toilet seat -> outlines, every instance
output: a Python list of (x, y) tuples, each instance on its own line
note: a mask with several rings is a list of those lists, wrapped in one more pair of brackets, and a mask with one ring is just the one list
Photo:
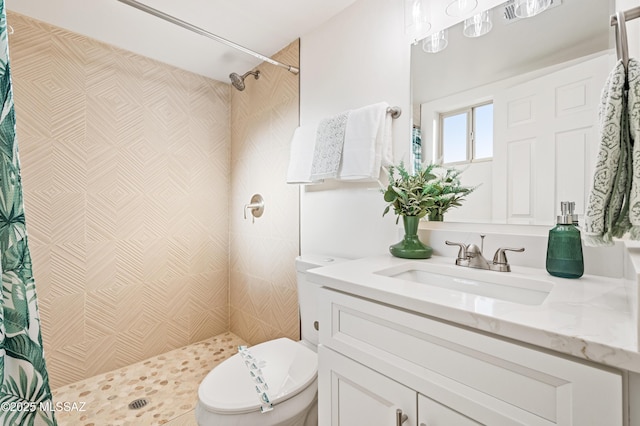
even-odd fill
[[(263, 377), (269, 387), (268, 393), (275, 410), (279, 404), (303, 391), (315, 381), (317, 376), (317, 354), (304, 345), (287, 338), (281, 338), (250, 347), (251, 354), (259, 361)], [(261, 404), (256, 391), (256, 386), (240, 355), (236, 354), (223, 362), (215, 368), (205, 377), (198, 390), (199, 402), (202, 408), (210, 412), (222, 414), (239, 414), (259, 411)]]

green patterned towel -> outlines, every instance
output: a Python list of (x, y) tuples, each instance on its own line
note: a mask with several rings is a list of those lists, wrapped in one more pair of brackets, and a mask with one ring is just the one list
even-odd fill
[[(590, 246), (606, 246), (613, 245), (612, 237), (621, 237), (631, 226), (629, 219), (629, 201), (631, 190), (631, 152), (632, 148), (629, 130), (629, 120), (625, 85), (626, 75), (622, 61), (618, 61), (615, 67), (609, 75), (602, 93), (599, 111), (600, 129), (600, 145), (594, 175), (592, 188), (590, 192), (585, 215), (584, 242)], [(638, 62), (630, 58), (629, 67), (635, 70)]]
[(628, 111), (630, 134), (633, 145), (632, 154), (632, 184), (629, 205), (629, 217), (631, 225), (630, 232), (630, 238), (634, 240), (640, 240), (640, 62), (635, 59), (629, 59), (628, 72), (629, 89), (628, 96)]

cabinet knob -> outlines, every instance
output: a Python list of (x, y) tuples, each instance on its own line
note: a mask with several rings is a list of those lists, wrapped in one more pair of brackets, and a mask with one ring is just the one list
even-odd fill
[(319, 323), (318, 321), (314, 321), (313, 324), (314, 329), (318, 331), (319, 331)]
[(408, 420), (408, 415), (402, 413), (404, 412), (400, 409), (397, 409), (396, 412), (396, 426), (400, 426), (405, 422)]

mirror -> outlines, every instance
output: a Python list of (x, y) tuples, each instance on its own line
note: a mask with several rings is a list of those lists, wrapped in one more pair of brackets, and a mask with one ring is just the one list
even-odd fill
[(439, 114), (490, 101), (494, 103), (494, 138), (492, 159), (464, 165), (463, 184), (480, 185), (461, 206), (445, 214), (445, 221), (532, 224), (554, 224), (560, 200), (576, 201), (577, 213), (582, 213), (590, 184), (597, 147), (597, 107), (602, 86), (615, 61), (614, 32), (609, 22), (609, 16), (614, 13), (614, 0), (585, 1), (581, 0), (553, 0), (552, 7), (533, 18), (505, 18), (505, 3), (493, 9), (493, 28), (488, 34), (475, 38), (464, 37), (462, 22), (448, 29), (448, 47), (437, 54), (424, 53), (420, 42), (412, 46), (411, 71), (413, 121), (422, 131), (422, 162), (432, 162), (439, 154)]

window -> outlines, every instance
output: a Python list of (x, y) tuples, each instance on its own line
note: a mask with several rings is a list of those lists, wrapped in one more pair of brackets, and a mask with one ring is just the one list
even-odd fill
[(493, 154), (493, 102), (473, 106), (463, 109), (440, 114), (440, 151), (438, 157), (442, 157), (442, 163), (460, 163), (491, 159)]

